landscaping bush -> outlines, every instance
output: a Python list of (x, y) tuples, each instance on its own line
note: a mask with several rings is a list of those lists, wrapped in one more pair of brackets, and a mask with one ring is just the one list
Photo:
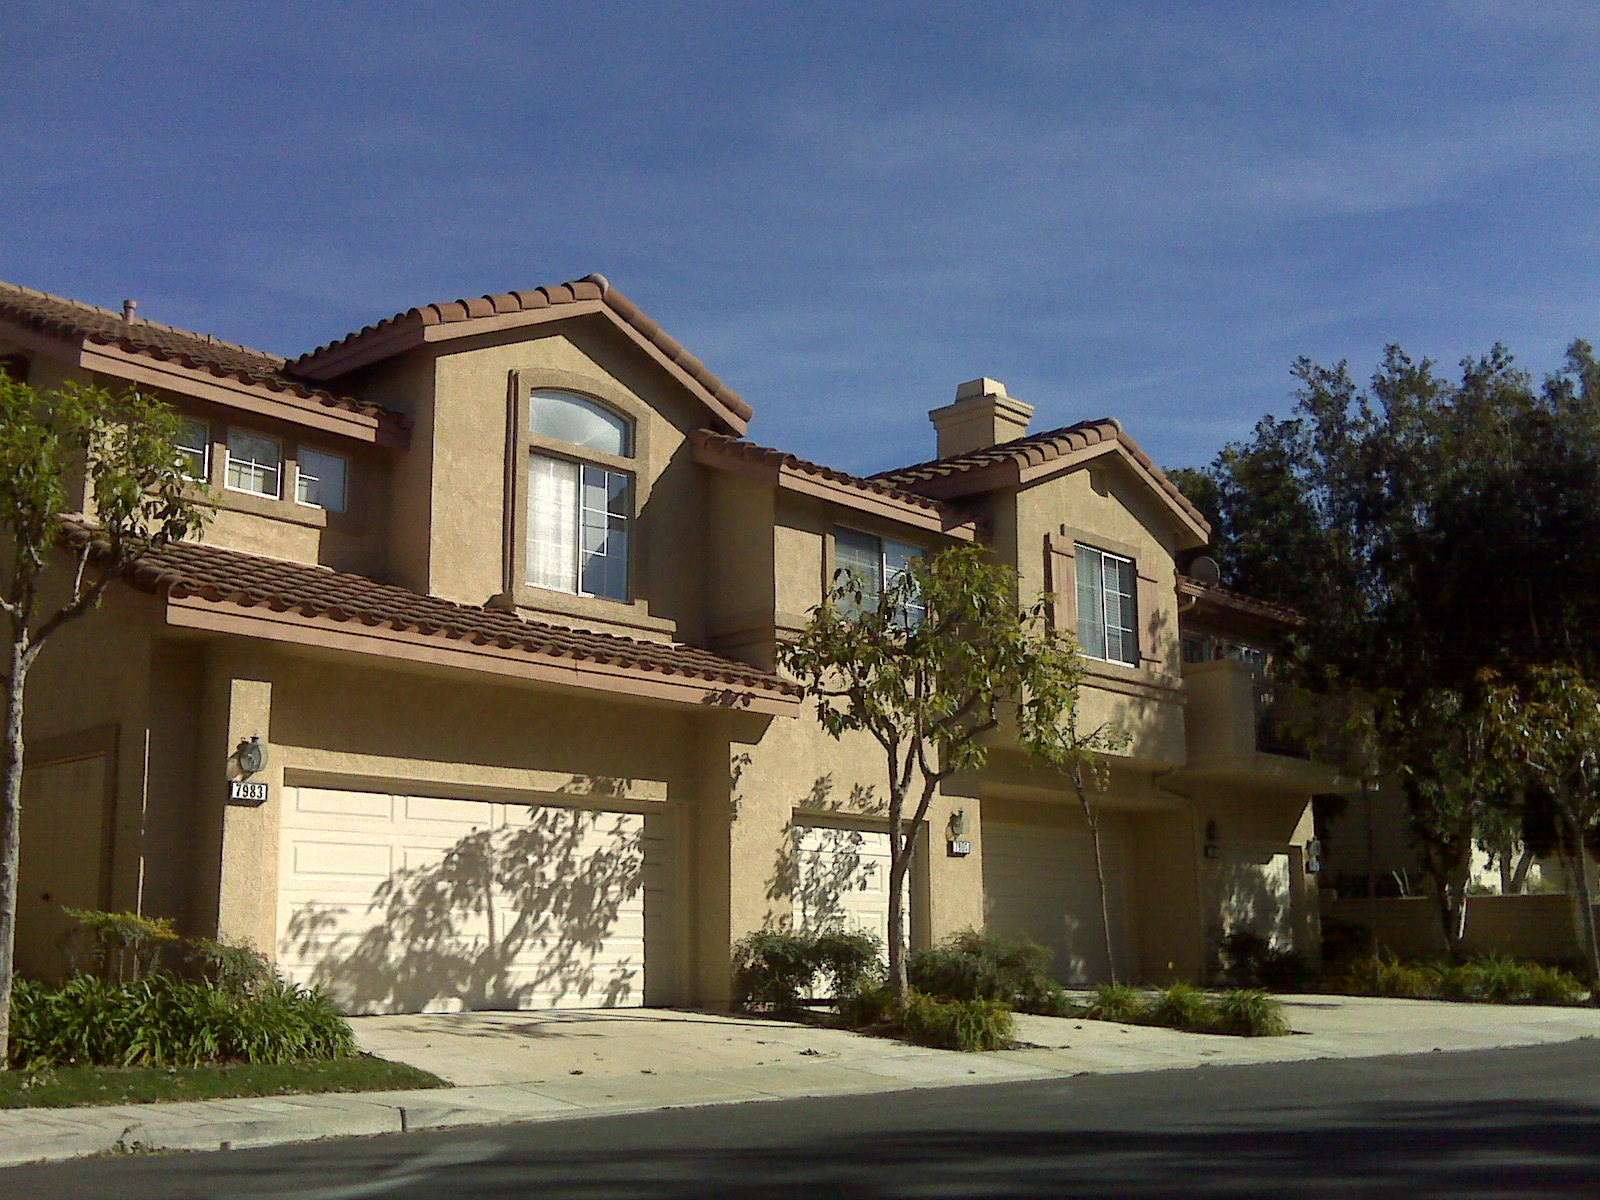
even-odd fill
[(164, 951), (178, 949), (182, 941), (170, 919), (146, 917), (135, 913), (84, 910), (63, 906), (63, 911), (78, 923), (65, 943), (71, 974), (90, 974), (108, 982), (132, 982), (154, 974), (158, 969)]
[(1253, 989), (1240, 989), (1223, 993), (1213, 1001), (1217, 1031), (1240, 1036), (1286, 1036), (1290, 1030), (1282, 1005), (1261, 991)]
[(1389, 957), (1359, 960), (1350, 966), (1340, 981), (1341, 989), (1350, 993), (1425, 999), (1434, 998), (1501, 1003), (1531, 1002), (1544, 1003), (1570, 1003), (1581, 999), (1587, 990), (1577, 977), (1559, 968), (1521, 962), (1504, 956), (1490, 955), (1459, 963), (1438, 962), (1408, 963)]
[(1147, 1018), (1149, 1005), (1146, 998), (1136, 989), (1128, 985), (1107, 983), (1097, 987), (1093, 998), (1083, 1014), (1093, 1019), (1127, 1023), (1137, 1023)]
[(1221, 949), (1228, 977), (1235, 983), (1245, 987), (1289, 990), (1305, 986), (1311, 981), (1312, 973), (1301, 956), (1291, 950), (1275, 949), (1268, 939), (1251, 930), (1237, 930), (1222, 938)]
[(1216, 1004), (1210, 996), (1192, 984), (1178, 982), (1156, 992), (1148, 1013), (1149, 1023), (1187, 1030), (1203, 1030), (1213, 1027), (1217, 1022)]
[(1063, 1015), (1072, 1007), (1064, 991), (1045, 973), (1051, 958), (1051, 951), (1030, 941), (1007, 939), (971, 929), (956, 933), (938, 946), (913, 951), (906, 962), (909, 984), (923, 994), (961, 1000), (996, 1000), (1016, 1010), (1047, 1015)]
[(12, 994), (10, 1063), (14, 1066), (130, 1066), (189, 1067), (213, 1063), (279, 1064), (303, 1060), (349, 1057), (357, 1052), (350, 1027), (323, 993), (276, 981), (251, 994), (159, 973), (124, 984), (81, 973), (56, 989), (19, 979)]
[(850, 1028), (865, 1028), (895, 1024), (896, 1019), (896, 1008), (890, 989), (886, 983), (878, 982), (840, 998), (838, 1002), (838, 1011), (841, 1023)]
[(764, 930), (748, 934), (734, 947), (734, 989), (736, 1002), (745, 1009), (793, 1013), (801, 1007), (806, 995), (821, 981), (832, 988), (834, 999), (842, 999), (870, 985), (878, 971), (882, 944), (871, 934), (830, 931), (813, 935)]
[(1011, 1010), (1000, 1001), (985, 999), (960, 1000), (928, 995), (912, 989), (908, 994), (900, 1013), (900, 1025), (909, 1039), (932, 1046), (961, 1051), (981, 1051), (1001, 1049), (1014, 1043), (1015, 1026)]

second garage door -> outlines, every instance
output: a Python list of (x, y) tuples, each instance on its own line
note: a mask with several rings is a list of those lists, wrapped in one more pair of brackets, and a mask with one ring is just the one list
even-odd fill
[(645, 1004), (646, 915), (662, 911), (665, 841), (642, 814), (288, 786), (284, 791), (279, 891), (279, 966), (291, 980), (326, 986), (344, 1010), (351, 1013), (629, 1006)]
[[(1087, 832), (1043, 826), (993, 825), (985, 822), (982, 833), (986, 923), (990, 932), (1004, 936), (1029, 938), (1053, 951), (1052, 974), (1064, 984), (1078, 985), (1102, 982), (1111, 976), (1106, 961), (1092, 843)], [(1102, 828), (1102, 852), (1107, 880), (1112, 939), (1120, 979), (1129, 979), (1122, 843), (1115, 831)]]
[(795, 922), (799, 929), (815, 932), (832, 927), (873, 934), (886, 943), (888, 928), (888, 888), (890, 857), (887, 833), (799, 824), (794, 828), (795, 864)]

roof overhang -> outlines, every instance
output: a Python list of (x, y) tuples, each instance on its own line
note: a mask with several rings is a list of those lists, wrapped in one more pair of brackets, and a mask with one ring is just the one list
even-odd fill
[(533, 656), (523, 650), (465, 638), (445, 638), (381, 626), (370, 627), (261, 606), (246, 606), (191, 596), (166, 598), (165, 619), (171, 627), (244, 637), (533, 682), (556, 689), (603, 694), (620, 702), (641, 702), (691, 708), (740, 711), (777, 716), (798, 716), (804, 700), (799, 696), (719, 681), (703, 680), (588, 660)]

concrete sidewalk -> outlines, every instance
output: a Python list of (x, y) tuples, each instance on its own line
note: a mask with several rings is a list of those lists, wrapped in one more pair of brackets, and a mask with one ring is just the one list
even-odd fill
[(1064, 1018), (1018, 1016), (1020, 1049), (973, 1056), (764, 1019), (671, 1010), (616, 1010), (545, 1013), (491, 1013), (357, 1018), (352, 1021), (363, 1050), (435, 1072), (455, 1086), (447, 1089), (76, 1108), (0, 1111), (0, 1165), (118, 1151), (241, 1148), (315, 1139), (456, 1126), (559, 1119), (677, 1107), (1050, 1078), (1070, 1075), (1525, 1046), (1600, 1037), (1600, 1010), (1305, 995), (1284, 997), (1295, 1036), (1247, 1040)]

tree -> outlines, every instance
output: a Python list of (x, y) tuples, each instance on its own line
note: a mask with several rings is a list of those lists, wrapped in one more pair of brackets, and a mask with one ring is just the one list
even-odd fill
[(1109, 767), (1105, 756), (1123, 750), (1131, 743), (1131, 735), (1119, 727), (1104, 723), (1086, 734), (1078, 729), (1077, 712), (1075, 704), (1053, 729), (1042, 728), (1031, 748), (1036, 756), (1051, 764), (1068, 779), (1079, 802), (1091, 835), (1105, 953), (1110, 981), (1116, 984), (1117, 975), (1110, 921), (1108, 892), (1103, 861), (1098, 798), (1109, 786)]
[(807, 626), (781, 651), (780, 662), (806, 687), (825, 731), (834, 738), (861, 731), (876, 741), (885, 757), (890, 854), (888, 957), (890, 987), (897, 999), (906, 992), (905, 895), (916, 835), (942, 782), (957, 773), (981, 768), (990, 750), (985, 738), (1006, 723), (1027, 751), (1044, 754), (1075, 707), (1081, 674), (1073, 641), (1050, 625), (1045, 598), (1025, 607), (1016, 603), (1016, 572), (988, 560), (984, 548), (968, 544), (915, 560), (875, 594), (859, 576), (847, 572), (810, 614)]
[(1491, 840), (1506, 857), (1506, 831), (1518, 826), (1521, 789), (1485, 789), (1475, 774), (1478, 748), (1469, 736), (1484, 700), (1478, 677), (1487, 668), (1518, 677), (1528, 664), (1572, 663), (1593, 675), (1600, 667), (1600, 366), (1587, 342), (1570, 346), (1565, 367), (1537, 387), (1501, 346), (1463, 362), (1456, 381), (1391, 346), (1364, 390), (1343, 363), (1327, 368), (1301, 358), (1294, 366), (1295, 406), (1288, 419), (1265, 418), (1246, 441), (1226, 447), (1209, 469), (1176, 473), (1180, 484), (1211, 517), (1225, 584), (1255, 596), (1292, 605), (1309, 619), (1277, 656), (1280, 668), (1297, 685), (1329, 699), (1339, 692), (1364, 694), (1373, 703), (1369, 759), (1404, 782), (1410, 825), (1448, 929), (1458, 930), (1473, 837)]
[(1591, 980), (1600, 981), (1600, 949), (1588, 863), (1600, 829), (1600, 690), (1569, 664), (1533, 667), (1519, 684), (1489, 675), (1484, 714), (1486, 757), (1507, 787), (1535, 787), (1552, 806), (1559, 836), (1552, 839), (1573, 879), (1579, 931)]
[[(0, 745), (0, 1065), (7, 1063), (14, 957), (24, 751), (24, 700), (28, 676), (46, 642), (61, 628), (94, 609), (110, 584), (148, 549), (182, 537), (200, 526), (206, 513), (184, 476), (179, 451), (180, 419), (162, 402), (135, 392), (116, 396), (102, 388), (72, 385), (42, 393), (0, 372), (0, 528), (8, 555), (0, 585), (0, 610), (9, 625), (10, 645), (0, 684), (5, 703), (4, 738)], [(93, 537), (74, 537), (61, 519), (73, 513), (93, 522)]]

